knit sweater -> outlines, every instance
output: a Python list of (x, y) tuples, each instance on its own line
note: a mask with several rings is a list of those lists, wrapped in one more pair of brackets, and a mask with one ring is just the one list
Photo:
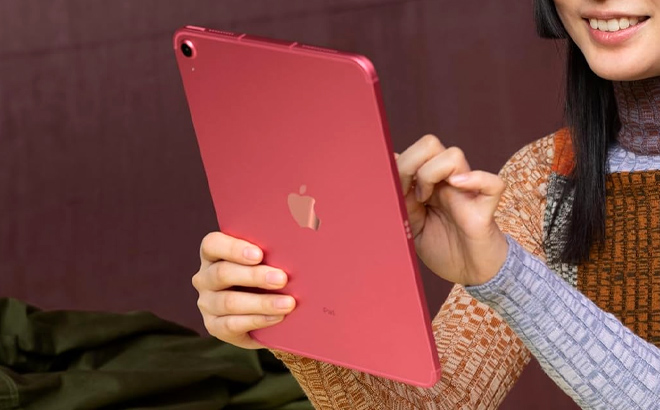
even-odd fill
[(419, 388), (282, 352), (274, 352), (290, 369), (318, 409), (494, 409), (498, 407), (521, 373), (532, 352), (552, 379), (583, 408), (654, 409), (660, 400), (660, 353), (654, 344), (660, 340), (660, 186), (660, 151), (660, 141), (650, 141), (660, 128), (660, 99), (660, 78), (634, 88), (618, 83), (616, 89), (622, 126), (619, 142), (611, 147), (607, 180), (606, 235), (603, 245), (594, 245), (589, 263), (570, 265), (559, 260), (572, 201), (572, 194), (561, 196), (575, 161), (569, 133), (563, 130), (528, 145), (510, 159), (499, 174), (507, 185), (495, 216), (499, 228), (508, 235), (509, 249), (506, 262), (494, 279), (483, 285), (466, 289), (456, 285), (433, 321), (433, 329), (443, 373), (441, 380), (431, 389)]
[(510, 239), (507, 261), (496, 277), (485, 285), (468, 288), (470, 294), (491, 306), (502, 315), (529, 348), (552, 379), (584, 409), (658, 409), (660, 399), (660, 295), (660, 168), (660, 77), (641, 81), (613, 84), (622, 126), (615, 144), (610, 145), (608, 158), (609, 172), (606, 178), (606, 212), (604, 241), (592, 245), (588, 261), (574, 265), (560, 263), (559, 256), (562, 247), (574, 192), (561, 196), (575, 160), (570, 138), (566, 132), (554, 136), (556, 149), (550, 177), (544, 225), (547, 265)]

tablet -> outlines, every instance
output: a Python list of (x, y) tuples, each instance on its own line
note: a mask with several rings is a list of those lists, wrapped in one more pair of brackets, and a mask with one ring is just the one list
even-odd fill
[(292, 42), (188, 26), (174, 33), (174, 48), (219, 225), (222, 232), (255, 243), (264, 250), (264, 263), (285, 270), (290, 280), (282, 292), (297, 299), (297, 308), (278, 325), (252, 332), (253, 338), (271, 349), (276, 349), (418, 386), (431, 387), (440, 378), (440, 367), (398, 174), (390, 141), (377, 75), (370, 61), (363, 56)]

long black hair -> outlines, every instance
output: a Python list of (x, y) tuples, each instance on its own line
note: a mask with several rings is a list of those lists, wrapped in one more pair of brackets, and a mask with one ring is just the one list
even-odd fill
[(534, 14), (538, 33), (542, 38), (557, 39), (565, 39), (567, 44), (566, 63), (565, 117), (570, 133), (575, 156), (575, 163), (562, 197), (574, 191), (574, 200), (567, 232), (564, 232), (566, 243), (561, 255), (562, 262), (577, 263), (588, 261), (592, 245), (603, 242), (605, 227), (605, 214), (607, 162), (608, 147), (615, 139), (620, 127), (617, 107), (612, 82), (598, 77), (590, 68), (583, 54), (567, 33), (559, 17), (553, 0), (534, 0)]

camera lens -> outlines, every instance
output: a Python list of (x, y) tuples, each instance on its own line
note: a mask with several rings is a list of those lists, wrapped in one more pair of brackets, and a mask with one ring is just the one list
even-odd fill
[(192, 57), (193, 53), (193, 49), (192, 48), (188, 43), (189, 42), (185, 42), (181, 44), (181, 51), (183, 54), (185, 56), (189, 58)]

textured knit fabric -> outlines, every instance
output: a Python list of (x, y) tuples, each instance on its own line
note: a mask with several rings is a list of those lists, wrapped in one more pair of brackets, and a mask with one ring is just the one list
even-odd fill
[(578, 289), (593, 301), (602, 309), (613, 314), (635, 333), (660, 347), (660, 171), (609, 174), (606, 181), (607, 194), (606, 205), (606, 226), (604, 244), (593, 247), (590, 256), (591, 262), (578, 266)]
[[(587, 296), (605, 311), (612, 313), (632, 330), (652, 343), (660, 345), (660, 187), (659, 183), (660, 155), (656, 156), (628, 151), (620, 141), (609, 149), (609, 173), (606, 179), (606, 222), (604, 243), (593, 247), (590, 254), (590, 262), (579, 266), (557, 262), (563, 245), (573, 196), (572, 191), (562, 195), (574, 162), (574, 154), (570, 146), (570, 135), (563, 131), (555, 134), (555, 144), (557, 148), (549, 181), (548, 198), (544, 222), (546, 254), (549, 267)], [(642, 153), (644, 147), (637, 147)], [(655, 137), (649, 134), (652, 141)]]
[(641, 171), (645, 171), (660, 170), (660, 155), (648, 155), (636, 154), (626, 150), (619, 144), (614, 144), (609, 151), (609, 156), (608, 160), (610, 173), (634, 172)]
[(511, 325), (553, 380), (585, 409), (660, 409), (660, 353), (656, 346), (660, 344), (660, 170), (660, 77), (632, 83), (614, 83), (622, 127), (616, 142), (609, 150), (609, 172), (606, 178), (606, 221), (604, 242), (593, 244), (588, 261), (577, 266), (560, 262), (559, 255), (564, 245), (574, 193), (566, 189), (575, 161), (570, 137), (566, 131), (555, 134), (555, 152), (550, 176), (544, 221), (545, 245), (547, 265), (511, 241), (506, 265), (490, 283), (467, 290), (476, 298), (494, 307)]
[(658, 409), (660, 401), (660, 351), (632, 332), (611, 314), (607, 314), (576, 289), (568, 284), (542, 262), (524, 250), (510, 239), (507, 261), (496, 277), (484, 285), (469, 288), (469, 292), (478, 299), (488, 302), (508, 321), (529, 347), (541, 365), (551, 378), (584, 409)]
[(614, 82), (614, 90), (616, 97), (618, 109), (622, 127), (617, 138), (619, 142), (626, 150), (636, 153), (655, 155), (660, 155), (660, 76), (648, 79), (631, 82)]
[(547, 205), (545, 210), (543, 223), (544, 237), (545, 235), (544, 247), (546, 254), (547, 264), (565, 280), (573, 286), (577, 286), (577, 265), (561, 262), (561, 254), (566, 242), (566, 236), (563, 234), (566, 232), (569, 222), (570, 211), (573, 203), (573, 198), (572, 194), (563, 196), (569, 181), (567, 177), (553, 172), (550, 176), (548, 184)]
[(564, 129), (554, 134), (553, 143), (555, 147), (550, 175), (548, 179), (547, 198), (543, 221), (544, 247), (548, 266), (556, 272), (571, 285), (577, 286), (577, 265), (561, 262), (561, 254), (566, 242), (566, 232), (569, 225), (571, 208), (573, 204), (573, 192), (566, 189), (569, 182), (569, 176), (574, 166), (574, 154), (568, 131)]

